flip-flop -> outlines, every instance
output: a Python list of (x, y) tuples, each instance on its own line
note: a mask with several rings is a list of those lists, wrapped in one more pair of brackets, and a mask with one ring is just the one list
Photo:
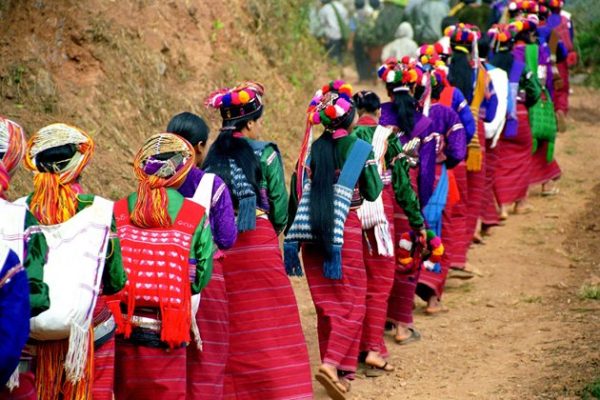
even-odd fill
[(560, 191), (558, 187), (555, 187), (547, 191), (543, 191), (541, 192), (541, 196), (546, 197), (554, 196), (558, 194), (559, 194)]
[(395, 342), (399, 345), (404, 345), (412, 343), (420, 340), (421, 336), (420, 332), (415, 329), (416, 328), (408, 327), (409, 331), (411, 332), (409, 337), (402, 339), (397, 339), (396, 335), (394, 338)]
[(326, 372), (320, 370), (316, 373), (315, 378), (325, 389), (329, 397), (334, 400), (347, 400), (346, 394), (348, 390), (344, 384), (340, 380), (331, 378)]
[(463, 268), (453, 268), (451, 267), (448, 274), (448, 279), (455, 279), (466, 280), (471, 279), (475, 277), (475, 273), (472, 272)]

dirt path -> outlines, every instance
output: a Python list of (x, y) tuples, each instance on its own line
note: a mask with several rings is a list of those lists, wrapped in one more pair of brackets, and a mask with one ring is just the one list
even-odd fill
[[(584, 256), (585, 249), (572, 253), (568, 249), (578, 249), (589, 235), (600, 230), (600, 220), (586, 225), (589, 203), (599, 203), (600, 186), (593, 189), (600, 181), (600, 129), (592, 124), (600, 119), (600, 93), (577, 88), (572, 98), (574, 122), (570, 124), (569, 132), (559, 137), (557, 156), (564, 173), (560, 183), (560, 194), (553, 198), (541, 198), (537, 187), (531, 192), (531, 202), (535, 209), (530, 215), (510, 217), (505, 226), (494, 229), (486, 245), (473, 248), (469, 255), (470, 265), (482, 275), (467, 282), (449, 281), (444, 300), (451, 313), (436, 317), (424, 316), (421, 303), (417, 303), (416, 325), (423, 335), (422, 342), (400, 348), (388, 337), (387, 344), (391, 353), (390, 362), (398, 367), (395, 373), (375, 380), (359, 377), (353, 385), (353, 399), (480, 399), (579, 398), (576, 393), (600, 371), (600, 301), (579, 299), (577, 293), (584, 281), (596, 279), (600, 272), (598, 260)], [(316, 337), (316, 315), (304, 280), (294, 281), (313, 364), (318, 365), (319, 358)], [(319, 385), (315, 384), (317, 400), (327, 398)], [(588, 243), (587, 251), (600, 247), (594, 243)]]

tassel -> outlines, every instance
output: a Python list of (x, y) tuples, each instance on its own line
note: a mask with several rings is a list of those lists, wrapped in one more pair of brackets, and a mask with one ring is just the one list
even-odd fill
[(86, 365), (89, 346), (90, 342), (89, 331), (91, 331), (93, 336), (93, 329), (87, 329), (75, 322), (73, 322), (70, 329), (68, 349), (65, 360), (65, 367), (66, 377), (69, 382), (75, 383), (82, 379), (84, 375)]
[(256, 196), (251, 196), (240, 199), (239, 203), (237, 221), (238, 232), (242, 232), (254, 230), (256, 227)]
[(371, 255), (373, 254), (373, 250), (368, 236), (367, 231), (363, 230), (363, 237), (367, 245), (369, 255)]
[(389, 228), (389, 224), (386, 221), (385, 223), (379, 224), (374, 227), (374, 231), (375, 237), (377, 244), (378, 250), (378, 254), (382, 256), (389, 257), (393, 257), (394, 255), (393, 242)]
[(547, 148), (546, 159), (547, 163), (551, 163), (553, 161), (554, 157), (555, 143), (553, 142), (548, 142)]
[(332, 247), (332, 254), (330, 259), (324, 261), (324, 268), (323, 272), (325, 277), (329, 279), (339, 280), (342, 278), (341, 255), (341, 245), (337, 245), (333, 244)]
[(190, 342), (191, 318), (191, 304), (186, 307), (181, 308), (171, 308), (165, 307), (163, 310), (161, 307), (161, 335), (160, 339), (168, 345), (171, 350)]
[(467, 149), (468, 150), (467, 155), (467, 159), (466, 163), (467, 171), (473, 172), (477, 172), (481, 171), (482, 165), (482, 153), (480, 145), (476, 134), (472, 140)]
[(299, 243), (295, 241), (284, 241), (284, 260), (286, 272), (288, 276), (296, 276), (300, 277), (303, 276), (303, 272), (298, 254), (299, 248)]
[(6, 385), (6, 386), (9, 390), (9, 392), (11, 392), (15, 389), (19, 387), (20, 384), (19, 379), (19, 366), (17, 366), (17, 367), (13, 372), (10, 377)]

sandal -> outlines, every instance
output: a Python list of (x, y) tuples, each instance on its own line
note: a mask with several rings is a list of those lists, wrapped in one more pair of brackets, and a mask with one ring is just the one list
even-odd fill
[(410, 332), (410, 336), (406, 338), (402, 339), (401, 339), (397, 336), (394, 337), (395, 342), (399, 345), (404, 345), (409, 344), (413, 342), (419, 341), (421, 338), (421, 333), (414, 328), (410, 327), (408, 329)]
[(543, 191), (541, 192), (541, 196), (546, 197), (554, 196), (558, 194), (559, 194), (560, 191), (558, 187), (554, 187), (552, 189), (545, 191)]
[(387, 362), (385, 362), (383, 366), (378, 366), (365, 363), (366, 368), (365, 371), (365, 376), (368, 377), (379, 377), (384, 375), (387, 373), (393, 372), (396, 369)]
[(335, 379), (330, 376), (328, 372), (323, 369), (319, 368), (318, 372), (316, 373), (315, 378), (325, 389), (329, 397), (334, 400), (347, 400), (346, 394), (349, 390), (350, 386), (348, 381), (347, 385), (336, 377)]

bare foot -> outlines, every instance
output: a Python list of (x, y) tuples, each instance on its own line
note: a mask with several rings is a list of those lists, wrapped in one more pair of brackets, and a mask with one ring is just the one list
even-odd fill
[(428, 301), (428, 304), (425, 310), (425, 313), (429, 315), (435, 315), (441, 313), (445, 313), (449, 311), (441, 302), (435, 295), (433, 297), (432, 295)]
[(387, 372), (391, 372), (395, 369), (392, 365), (388, 364), (386, 360), (381, 356), (379, 352), (369, 351), (365, 360), (365, 365)]

